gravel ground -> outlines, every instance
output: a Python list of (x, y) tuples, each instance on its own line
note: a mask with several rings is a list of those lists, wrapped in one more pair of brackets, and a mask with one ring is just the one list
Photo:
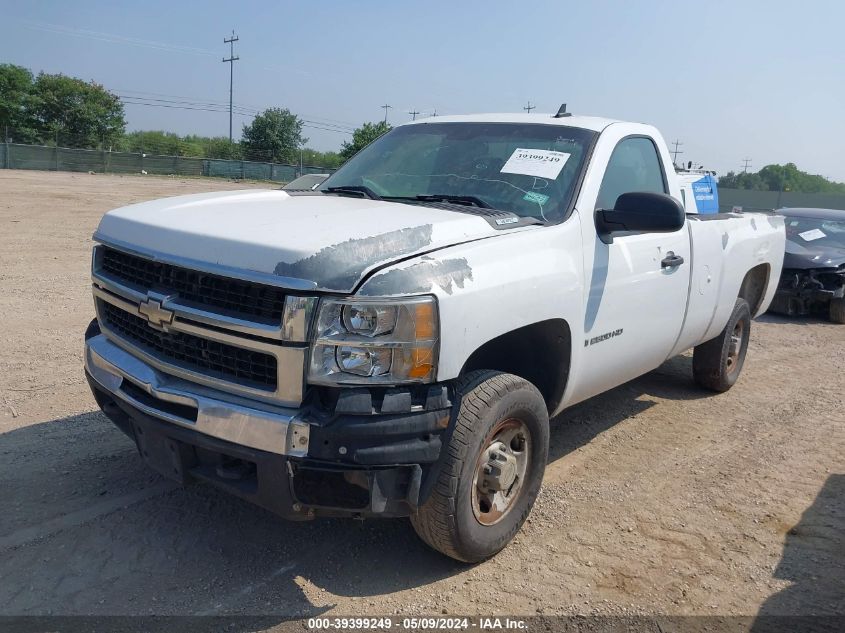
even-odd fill
[(566, 411), (553, 421), (550, 462), (539, 503), (515, 542), (494, 559), (474, 567), (458, 564), (426, 549), (406, 521), (289, 523), (205, 486), (177, 488), (146, 469), (128, 440), (97, 411), (82, 374), (82, 332), (92, 316), (89, 273), (90, 237), (103, 212), (126, 203), (168, 195), (259, 186), (211, 180), (12, 171), (0, 171), (0, 483), (0, 614), (252, 614), (278, 616), (377, 614), (668, 614), (672, 615), (845, 614), (845, 326), (818, 321), (790, 321), (768, 316), (755, 321), (744, 373), (734, 389), (720, 396), (702, 392), (691, 383), (691, 357), (674, 358), (652, 373)]

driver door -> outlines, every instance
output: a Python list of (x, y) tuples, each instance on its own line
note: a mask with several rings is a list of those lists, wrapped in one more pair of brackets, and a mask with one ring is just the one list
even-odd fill
[[(654, 369), (666, 360), (680, 334), (684, 321), (689, 288), (691, 266), (688, 227), (669, 233), (636, 233), (615, 235), (609, 244), (599, 238), (590, 219), (584, 218), (585, 249), (593, 250), (593, 264), (585, 268), (586, 302), (583, 348), (584, 388), (581, 399), (604, 391)], [(619, 140), (612, 152), (594, 203), (590, 209), (612, 209), (620, 194), (636, 191), (670, 193), (660, 154), (653, 140), (646, 136), (631, 136)]]

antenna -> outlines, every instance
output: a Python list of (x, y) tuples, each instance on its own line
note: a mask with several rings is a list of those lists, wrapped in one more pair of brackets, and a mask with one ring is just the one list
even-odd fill
[(563, 103), (560, 107), (558, 111), (554, 116), (553, 118), (559, 118), (568, 117), (572, 114), (566, 111), (567, 107), (567, 103)]

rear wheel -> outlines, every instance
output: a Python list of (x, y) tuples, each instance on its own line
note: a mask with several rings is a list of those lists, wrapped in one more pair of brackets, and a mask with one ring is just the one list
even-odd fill
[(467, 375), (457, 386), (456, 420), (433, 491), (426, 502), (411, 519), (416, 532), (428, 545), (450, 557), (467, 562), (478, 562), (496, 554), (514, 537), (529, 514), (540, 488), (548, 453), (548, 416), (544, 400), (538, 390), (529, 382), (516, 376), (492, 371), (477, 371)]
[(743, 299), (737, 299), (734, 309), (724, 329), (717, 337), (695, 347), (693, 357), (693, 372), (695, 381), (702, 387), (719, 392), (724, 392), (731, 388), (738, 378), (743, 366), (749, 341), (751, 318), (749, 304)]
[(836, 323), (840, 323), (845, 324), (845, 298), (835, 298), (830, 301), (829, 314), (830, 320)]

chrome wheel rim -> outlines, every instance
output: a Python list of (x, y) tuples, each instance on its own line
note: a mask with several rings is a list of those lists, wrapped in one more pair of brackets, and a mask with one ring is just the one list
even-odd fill
[(740, 353), (745, 335), (745, 323), (741, 320), (736, 323), (732, 332), (728, 350), (728, 354), (726, 364), (726, 369), (728, 374), (734, 373), (737, 369), (739, 365)]
[(521, 420), (511, 418), (498, 423), (487, 436), (477, 461), (472, 489), (472, 507), (475, 518), (481, 524), (487, 526), (496, 524), (509, 513), (522, 493), (527, 475), (531, 445), (531, 438), (527, 425)]

